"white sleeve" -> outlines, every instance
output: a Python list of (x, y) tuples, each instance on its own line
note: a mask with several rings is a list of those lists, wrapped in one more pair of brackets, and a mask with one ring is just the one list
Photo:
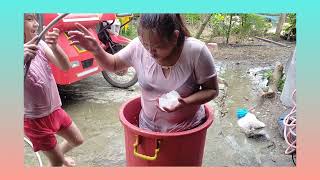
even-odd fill
[(124, 61), (127, 64), (131, 66), (134, 66), (133, 62), (134, 59), (137, 46), (138, 42), (139, 44), (139, 40), (140, 39), (136, 38), (134, 39), (126, 46), (118, 52), (116, 54), (119, 58), (120, 61)]
[(195, 67), (195, 71), (196, 79), (198, 84), (202, 84), (207, 81), (213, 77), (217, 76), (216, 70), (214, 64), (214, 59), (211, 53), (207, 47), (208, 46), (204, 45), (201, 50), (199, 57), (196, 61)]

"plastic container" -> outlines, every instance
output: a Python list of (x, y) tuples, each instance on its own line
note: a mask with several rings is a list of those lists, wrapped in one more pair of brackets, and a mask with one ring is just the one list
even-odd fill
[(242, 118), (243, 117), (249, 112), (248, 109), (244, 108), (239, 108), (238, 110), (237, 108), (236, 114), (238, 119)]
[(202, 162), (207, 129), (213, 123), (213, 112), (205, 105), (206, 121), (198, 127), (188, 130), (180, 132), (167, 133), (153, 132), (141, 129), (137, 126), (139, 118), (139, 114), (141, 109), (141, 100), (139, 96), (127, 102), (121, 106), (119, 114), (120, 120), (124, 127), (126, 152), (126, 160), (127, 166), (201, 166)]

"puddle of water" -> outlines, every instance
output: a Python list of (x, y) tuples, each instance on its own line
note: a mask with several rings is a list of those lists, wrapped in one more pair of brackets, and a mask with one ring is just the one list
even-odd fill
[[(75, 148), (66, 155), (70, 156), (74, 158), (78, 166), (125, 166), (125, 149), (123, 131), (122, 125), (118, 119), (118, 113), (120, 105), (116, 103), (110, 104), (101, 104), (84, 101), (70, 101), (63, 106), (65, 110), (70, 115), (80, 130), (86, 141), (79, 147)], [(37, 162), (31, 149), (25, 146), (25, 166), (38, 166)], [(49, 165), (47, 160), (42, 154), (42, 159), (45, 165)], [(57, 141), (62, 142), (62, 140), (59, 136)]]
[(220, 77), (224, 78), (229, 85), (227, 89), (225, 106), (226, 106), (228, 113), (222, 118), (216, 118), (212, 126), (208, 129), (204, 162), (204, 166), (261, 166), (262, 162), (260, 152), (260, 148), (266, 145), (267, 142), (263, 142), (252, 139), (248, 139), (237, 125), (236, 110), (239, 108), (250, 108), (256, 104), (257, 94), (255, 91), (257, 84), (263, 84), (263, 73), (270, 68), (259, 68), (247, 69), (247, 66), (235, 65), (219, 66)]
[(267, 86), (268, 81), (266, 77), (265, 78), (265, 74), (272, 70), (272, 67), (256, 67), (254, 68), (250, 68), (248, 71), (249, 76), (252, 81), (252, 84), (256, 87), (263, 88)]
[[(67, 155), (74, 158), (78, 166), (125, 166), (125, 150), (123, 128), (118, 118), (119, 109), (122, 103), (139, 94), (139, 88), (135, 86), (128, 90), (125, 90), (111, 87), (102, 77), (97, 75), (84, 80), (71, 86), (65, 87), (62, 92), (63, 108), (71, 117), (80, 130), (85, 139), (84, 143), (80, 146), (67, 153)], [(25, 143), (25, 166), (38, 166), (37, 161), (31, 148)], [(49, 164), (45, 156), (40, 152), (45, 167)], [(62, 138), (58, 137), (58, 142), (62, 142)]]
[(237, 107), (238, 108), (243, 108), (252, 106), (252, 104), (255, 99), (255, 95), (252, 91), (252, 82), (247, 73), (246, 69), (245, 68), (244, 70), (242, 66), (231, 66), (222, 76), (228, 83), (229, 85), (227, 93), (227, 104), (226, 104), (229, 109), (229, 114), (235, 117)]
[[(25, 142), (24, 143), (24, 163), (26, 167), (35, 167), (39, 166), (39, 163), (35, 153), (34, 153), (32, 148)], [(41, 159), (44, 159), (45, 158), (44, 155), (40, 153)]]
[(119, 127), (118, 113), (120, 105), (116, 103), (110, 104), (101, 104), (93, 103), (85, 101), (82, 103), (78, 101), (76, 103), (72, 103), (68, 102), (63, 107), (68, 114), (69, 114), (80, 129), (82, 133), (86, 136), (86, 140), (107, 131), (107, 128), (115, 128)]

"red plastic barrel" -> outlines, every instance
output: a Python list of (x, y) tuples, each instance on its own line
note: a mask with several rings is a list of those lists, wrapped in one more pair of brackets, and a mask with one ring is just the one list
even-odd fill
[(144, 130), (137, 127), (139, 117), (139, 113), (141, 109), (141, 100), (139, 96), (127, 102), (121, 106), (119, 114), (120, 120), (124, 127), (126, 154), (126, 160), (127, 166), (201, 166), (202, 162), (207, 128), (213, 123), (213, 112), (205, 105), (206, 120), (203, 124), (195, 128), (181, 132), (167, 133), (153, 132)]

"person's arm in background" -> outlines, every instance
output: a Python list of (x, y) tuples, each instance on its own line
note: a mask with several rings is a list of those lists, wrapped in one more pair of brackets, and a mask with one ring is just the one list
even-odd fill
[(28, 60), (29, 61), (35, 58), (36, 54), (38, 49), (36, 44), (35, 43), (38, 37), (37, 36), (35, 37), (31, 40), (28, 42), (24, 44), (24, 64), (26, 64)]
[(71, 68), (71, 64), (68, 57), (62, 49), (57, 43), (57, 40), (59, 36), (60, 30), (54, 27), (52, 32), (48, 32), (45, 36), (45, 40), (46, 44), (44, 50), (50, 62), (51, 62), (58, 67), (64, 71), (66, 71), (70, 69)]

